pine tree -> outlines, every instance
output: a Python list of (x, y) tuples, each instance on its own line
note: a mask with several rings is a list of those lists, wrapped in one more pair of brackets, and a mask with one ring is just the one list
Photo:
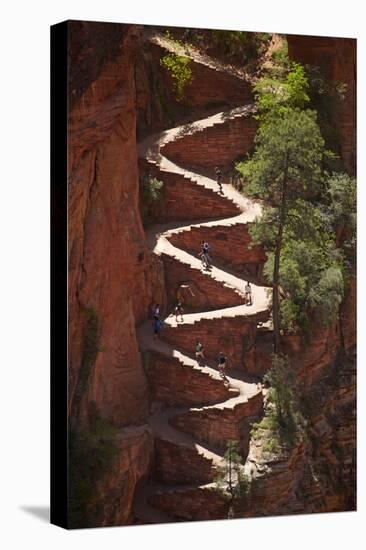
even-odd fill
[(297, 108), (290, 108), (279, 111), (271, 117), (266, 117), (259, 129), (256, 138), (256, 149), (252, 159), (240, 164), (238, 168), (242, 174), (246, 183), (245, 191), (247, 195), (261, 198), (268, 206), (269, 210), (265, 219), (266, 223), (270, 213), (271, 221), (269, 230), (274, 252), (273, 272), (272, 279), (273, 288), (272, 299), (273, 303), (274, 349), (275, 353), (279, 352), (280, 336), (279, 299), (280, 265), (284, 231), (287, 225), (292, 222), (294, 217), (302, 215), (302, 198), (307, 197), (314, 197), (319, 191), (321, 183), (321, 165), (324, 143), (317, 125), (315, 113), (307, 110), (303, 111)]
[(249, 481), (243, 470), (242, 458), (239, 452), (237, 442), (230, 440), (227, 444), (226, 451), (224, 455), (224, 461), (222, 466), (218, 468), (218, 472), (216, 480), (217, 485), (225, 494), (229, 496), (228, 505), (228, 517), (233, 517), (233, 512), (236, 501), (240, 500), (248, 493), (249, 487)]
[[(274, 352), (279, 354), (281, 326), (294, 331), (297, 325), (305, 326), (307, 321), (306, 307), (319, 307), (325, 320), (329, 320), (329, 312), (336, 314), (343, 294), (342, 257), (336, 246), (334, 235), (327, 225), (323, 201), (326, 194), (326, 174), (322, 173), (323, 158), (327, 154), (317, 121), (316, 112), (305, 108), (309, 98), (307, 94), (308, 84), (304, 69), (297, 63), (279, 76), (266, 76), (259, 80), (255, 88), (258, 111), (259, 127), (255, 141), (255, 151), (251, 159), (238, 164), (237, 168), (244, 178), (246, 195), (261, 200), (263, 205), (263, 214), (251, 227), (252, 240), (265, 246), (268, 258), (264, 272), (273, 289), (272, 294), (274, 337)], [(280, 289), (283, 298), (280, 303)]]

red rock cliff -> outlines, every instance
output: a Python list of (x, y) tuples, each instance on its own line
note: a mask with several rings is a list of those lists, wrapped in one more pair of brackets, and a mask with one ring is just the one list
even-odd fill
[(135, 26), (79, 22), (70, 22), (69, 56), (70, 60), (69, 159), (69, 228), (68, 237), (69, 259), (69, 333), (70, 411), (80, 396), (80, 372), (85, 334), (85, 312), (92, 311), (100, 327), (100, 344), (95, 363), (89, 374), (87, 395), (81, 395), (84, 405), (80, 409), (81, 415), (85, 414), (87, 401), (95, 401), (102, 414), (120, 426), (144, 422), (148, 410), (147, 383), (140, 361), (134, 326), (146, 317), (148, 307), (152, 300), (162, 301), (162, 271), (148, 250), (138, 208), (138, 172), (136, 148), (136, 126), (134, 65), (139, 29)]
[(346, 167), (353, 175), (356, 171), (356, 39), (326, 37), (291, 35), (287, 35), (289, 58), (307, 64), (318, 66), (325, 78), (347, 84), (346, 96), (341, 106), (339, 120), (332, 121), (339, 129), (341, 140), (341, 155)]

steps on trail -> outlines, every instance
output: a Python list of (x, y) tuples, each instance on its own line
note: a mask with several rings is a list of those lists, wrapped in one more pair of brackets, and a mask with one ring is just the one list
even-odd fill
[(164, 403), (170, 406), (182, 405), (207, 404), (224, 401), (239, 393), (238, 389), (228, 387), (224, 384), (219, 372), (205, 361), (203, 365), (199, 365), (193, 355), (193, 350), (190, 356), (175, 349), (164, 341), (153, 339), (152, 328), (152, 321), (147, 321), (138, 328), (138, 338), (141, 351), (149, 354), (144, 360), (145, 370), (150, 382), (153, 399)]
[(261, 392), (259, 392), (246, 400), (241, 397), (232, 398), (231, 400), (221, 404), (196, 408), (191, 407), (189, 411), (178, 414), (171, 418), (170, 423), (177, 429), (189, 434), (196, 439), (210, 445), (218, 447), (224, 452), (226, 447), (227, 441), (232, 440), (238, 441), (240, 450), (244, 455), (248, 453), (249, 445), (249, 434), (252, 423), (262, 415), (263, 405), (263, 397)]
[(159, 509), (169, 513), (173, 517), (181, 521), (189, 521), (221, 519), (227, 517), (227, 500), (221, 493), (216, 490), (215, 484), (207, 484), (203, 485), (189, 486), (182, 487), (176, 486), (169, 489), (160, 487), (151, 492), (148, 498), (150, 504)]
[(190, 446), (181, 444), (177, 444), (168, 440), (156, 438), (155, 443), (155, 451), (156, 465), (155, 470), (157, 479), (166, 484), (175, 485), (198, 484), (203, 484), (212, 482), (216, 474), (216, 469), (213, 463), (214, 461), (198, 451), (195, 445)]
[[(163, 196), (166, 223), (150, 228), (147, 239), (150, 247), (163, 261), (169, 308), (176, 302), (178, 288), (188, 282), (196, 289), (194, 313), (184, 313), (183, 321), (177, 322), (174, 315), (166, 318), (159, 339), (153, 340), (152, 321), (147, 321), (138, 328), (138, 339), (151, 389), (153, 402), (148, 422), (155, 439), (155, 476), (162, 484), (148, 483), (137, 491), (134, 507), (137, 518), (146, 523), (222, 518), (227, 516), (227, 501), (215, 489), (214, 480), (217, 468), (221, 465), (228, 440), (237, 440), (244, 459), (249, 450), (249, 436), (252, 423), (263, 414), (263, 393), (256, 379), (245, 374), (245, 361), (252, 361), (257, 325), (268, 321), (269, 303), (266, 288), (252, 283), (253, 306), (245, 305), (245, 281), (242, 277), (247, 264), (257, 266), (266, 259), (251, 245), (247, 224), (252, 223), (261, 213), (260, 205), (244, 197), (229, 184), (223, 183), (221, 193), (216, 180), (197, 172), (196, 166), (210, 172), (215, 164), (224, 164), (247, 150), (253, 139), (257, 123), (253, 120), (254, 104), (243, 101), (240, 106), (147, 137), (138, 145), (138, 154), (145, 168), (154, 176), (164, 181)], [(189, 51), (194, 70), (206, 71), (209, 79), (214, 75), (220, 83), (231, 79), (244, 85), (240, 96), (251, 97), (247, 75), (236, 75), (194, 51)], [(204, 269), (197, 255), (200, 239), (214, 244), (219, 264), (208, 270)], [(227, 370), (227, 384), (222, 379), (213, 360), (221, 349), (230, 356), (229, 366), (242, 368)], [(195, 339), (201, 339), (205, 348), (205, 363), (200, 366), (194, 358)], [(155, 44), (166, 51), (175, 51), (176, 45), (155, 34)], [(204, 89), (202, 107), (211, 91), (209, 86)], [(235, 263), (236, 257), (241, 257), (241, 263)], [(213, 95), (218, 91), (212, 85)]]
[(196, 310), (217, 310), (242, 305), (245, 300), (245, 295), (243, 290), (237, 282), (236, 278), (224, 275), (223, 271), (213, 267), (212, 270), (203, 270), (201, 261), (187, 254), (182, 260), (184, 254), (180, 254), (179, 258), (175, 256), (173, 250), (173, 254), (164, 252), (160, 254), (162, 260), (164, 265), (165, 278), (167, 289), (168, 303), (172, 306), (176, 302), (178, 289), (183, 282), (189, 281), (195, 285), (198, 290), (194, 301)]
[(186, 220), (188, 212), (191, 221), (195, 220), (225, 218), (240, 214), (240, 208), (231, 198), (223, 196), (217, 193), (218, 189), (211, 186), (203, 185), (198, 184), (196, 180), (178, 173), (160, 170), (155, 164), (146, 163), (147, 167), (147, 172), (152, 176), (164, 182), (161, 198), (162, 204), (162, 222), (168, 222), (173, 221)]
[[(210, 109), (216, 104), (216, 111), (218, 103), (223, 102), (227, 104), (241, 105), (253, 97), (251, 86), (251, 80), (246, 72), (236, 69), (231, 66), (198, 51), (197, 48), (183, 47), (172, 41), (162, 34), (153, 30), (154, 31), (145, 33), (152, 45), (152, 49), (156, 51), (156, 57), (160, 58), (168, 53), (173, 53), (191, 58), (190, 68), (192, 72), (192, 77), (191, 82), (185, 87), (185, 96), (191, 107)], [(171, 87), (169, 75), (167, 75), (167, 84)]]
[(246, 107), (227, 112), (222, 112), (220, 116), (214, 115), (194, 124), (187, 125), (181, 129), (180, 133), (174, 135), (167, 139), (161, 149), (162, 155), (170, 161), (195, 171), (208, 171), (214, 176), (214, 166), (218, 165), (223, 169), (233, 169), (233, 163), (242, 158), (251, 150), (258, 125), (257, 120), (253, 117), (254, 109), (251, 104)]

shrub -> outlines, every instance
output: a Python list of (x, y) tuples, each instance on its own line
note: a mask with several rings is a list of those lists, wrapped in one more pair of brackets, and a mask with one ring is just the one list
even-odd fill
[(263, 381), (271, 386), (267, 395), (267, 404), (265, 415), (261, 421), (253, 424), (250, 436), (257, 440), (263, 440), (263, 451), (275, 454), (279, 454), (282, 450), (294, 445), (298, 437), (302, 433), (303, 419), (298, 409), (298, 404), (294, 397), (294, 372), (287, 356), (280, 354), (273, 354), (272, 359), (272, 367), (264, 377)]
[(224, 497), (228, 499), (229, 511), (229, 517), (233, 517), (235, 505), (239, 500), (245, 499), (250, 490), (250, 478), (244, 473), (243, 464), (242, 465), (243, 460), (238, 449), (238, 445), (236, 441), (229, 440), (227, 444), (226, 451), (224, 455), (224, 462), (222, 466), (218, 467), (217, 471), (217, 475), (215, 479), (216, 486), (216, 490), (220, 492)]
[(188, 57), (171, 53), (164, 56), (160, 61), (161, 65), (168, 71), (172, 79), (173, 84), (173, 88), (176, 94), (177, 101), (182, 101), (184, 97), (184, 92), (187, 85), (191, 82), (192, 78), (192, 70), (190, 66), (192, 60)]
[(157, 203), (161, 197), (163, 186), (163, 182), (149, 175), (142, 175), (139, 182), (140, 190), (140, 210), (142, 218), (143, 224), (146, 225), (155, 219), (154, 212)]
[(288, 49), (288, 45), (287, 40), (285, 37), (281, 37), (283, 41), (281, 46), (277, 49), (272, 52), (272, 59), (275, 64), (278, 68), (285, 68), (289, 67), (290, 61), (289, 62)]
[(270, 39), (270, 35), (267, 33), (260, 33), (240, 31), (218, 30), (213, 30), (212, 35), (213, 43), (228, 59), (244, 63), (257, 59)]
[(97, 482), (109, 471), (114, 462), (117, 450), (111, 440), (118, 430), (106, 419), (102, 417), (94, 402), (90, 406), (89, 416), (90, 424), (89, 429), (82, 428), (78, 425), (71, 425), (69, 432), (69, 455), (68, 516), (70, 528), (94, 527), (96, 519), (96, 509), (95, 505), (96, 487)]

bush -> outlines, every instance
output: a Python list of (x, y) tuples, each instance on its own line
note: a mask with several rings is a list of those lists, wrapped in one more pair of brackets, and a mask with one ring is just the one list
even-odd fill
[(163, 186), (163, 182), (149, 175), (142, 175), (139, 182), (140, 190), (140, 210), (142, 218), (143, 224), (146, 225), (151, 222), (155, 220), (154, 211), (157, 203), (161, 197)]
[(91, 403), (89, 412), (90, 426), (88, 430), (74, 424), (69, 431), (69, 481), (68, 490), (69, 494), (68, 505), (68, 519), (70, 528), (95, 527), (96, 517), (95, 499), (97, 482), (110, 470), (114, 462), (117, 450), (111, 440), (117, 432), (116, 428), (106, 419), (101, 416), (95, 404)]
[(212, 37), (214, 45), (230, 60), (245, 63), (258, 58), (269, 41), (271, 36), (267, 33), (260, 33), (240, 31), (216, 30), (212, 30)]
[(276, 66), (280, 68), (288, 68), (290, 64), (288, 53), (288, 45), (286, 37), (282, 37), (283, 42), (280, 48), (277, 49), (272, 52), (272, 59)]
[(326, 324), (333, 320), (338, 312), (339, 306), (342, 301), (344, 289), (344, 283), (341, 269), (336, 267), (329, 267), (322, 275), (317, 285), (310, 289), (309, 294), (309, 302), (312, 307), (320, 306), (323, 320), (325, 324)]
[(253, 424), (251, 432), (251, 437), (258, 440), (263, 439), (263, 451), (275, 454), (279, 454), (281, 450), (293, 446), (297, 438), (300, 433), (303, 421), (294, 398), (294, 372), (287, 356), (280, 354), (273, 354), (272, 359), (272, 367), (264, 377), (263, 381), (271, 386), (267, 395), (267, 405), (264, 418), (260, 422)]
[(176, 94), (177, 101), (182, 101), (184, 97), (184, 92), (187, 85), (191, 82), (192, 78), (192, 70), (190, 66), (192, 60), (188, 57), (171, 53), (164, 56), (160, 61), (161, 65), (168, 71), (172, 79), (173, 83), (173, 88)]
[(238, 443), (235, 441), (229, 440), (227, 444), (226, 451), (224, 455), (224, 462), (222, 466), (218, 467), (217, 471), (217, 475), (215, 479), (216, 486), (215, 490), (222, 494), (228, 501), (229, 505), (229, 513), (230, 517), (233, 517), (236, 502), (245, 499), (250, 490), (250, 478), (244, 473), (243, 464), (243, 460), (238, 449)]

